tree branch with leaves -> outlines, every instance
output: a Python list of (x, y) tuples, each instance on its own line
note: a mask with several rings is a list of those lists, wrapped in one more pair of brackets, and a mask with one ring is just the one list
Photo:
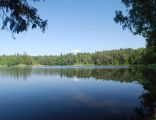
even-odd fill
[(136, 35), (138, 34), (143, 36), (146, 40), (146, 48), (147, 46), (145, 53), (145, 61), (148, 61), (145, 63), (156, 63), (156, 0), (122, 0), (122, 3), (125, 5), (126, 9), (123, 13), (123, 11), (116, 11), (116, 15), (114, 19), (116, 23), (119, 23), (123, 28), (124, 29), (128, 28), (134, 35)]
[[(30, 27), (33, 29), (38, 27), (44, 32), (47, 25), (47, 20), (45, 20), (41, 19), (37, 12), (37, 10), (36, 8), (29, 5), (28, 0), (0, 0), (0, 16), (3, 22), (2, 27), (2, 29), (6, 29), (10, 30), (13, 33), (19, 33), (25, 31)], [(41, 0), (29, 0), (29, 2), (33, 1), (34, 2), (38, 2)]]

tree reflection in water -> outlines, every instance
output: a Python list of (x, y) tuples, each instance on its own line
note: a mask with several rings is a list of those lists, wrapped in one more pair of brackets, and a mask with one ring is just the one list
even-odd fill
[(134, 68), (114, 68), (116, 69), (110, 68), (105, 69), (101, 68), (75, 68), (60, 68), (62, 67), (56, 68), (58, 67), (53, 68), (49, 67), (50, 68), (38, 67), (18, 67), (7, 68), (3, 67), (5, 68), (0, 68), (0, 74), (1, 76), (5, 76), (12, 77), (17, 80), (20, 79), (26, 80), (33, 75), (37, 75), (38, 76), (42, 75), (53, 76), (59, 76), (63, 79), (64, 77), (78, 79), (76, 80), (83, 78), (95, 78), (95, 80), (110, 80), (124, 82), (136, 82), (144, 86), (144, 91), (138, 98), (142, 106), (134, 108), (134, 114), (129, 118), (124, 117), (123, 120), (152, 120), (154, 117), (155, 111), (154, 111), (156, 107), (155, 105), (156, 95), (156, 71), (151, 70), (143, 68), (136, 67)]

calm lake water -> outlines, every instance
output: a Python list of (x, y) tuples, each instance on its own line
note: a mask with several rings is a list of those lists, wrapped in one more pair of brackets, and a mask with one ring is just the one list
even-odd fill
[(156, 91), (156, 72), (154, 71), (142, 68), (114, 67), (103, 67), (105, 66), (97, 67), (61, 67), (57, 66), (55, 67), (23, 67), (19, 68), (15, 67), (5, 68), (0, 68), (0, 120), (147, 120), (153, 119), (150, 117), (154, 116), (155, 101)]

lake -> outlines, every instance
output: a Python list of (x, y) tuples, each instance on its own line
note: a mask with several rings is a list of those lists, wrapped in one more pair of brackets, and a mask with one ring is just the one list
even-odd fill
[(111, 66), (110, 67), (106, 66), (88, 67), (60, 66), (50, 67), (1, 67), (0, 70), (0, 120), (150, 120), (154, 115), (155, 104), (156, 88), (156, 73), (155, 71), (139, 67), (132, 67), (134, 68), (118, 66), (115, 67)]

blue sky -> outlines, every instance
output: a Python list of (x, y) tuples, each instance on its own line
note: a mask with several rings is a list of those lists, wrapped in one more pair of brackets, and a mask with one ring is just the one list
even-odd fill
[(31, 55), (59, 54), (72, 52), (74, 50), (79, 50), (82, 52), (93, 52), (97, 51), (117, 49), (124, 48), (136, 48), (145, 47), (145, 40), (140, 36), (134, 36), (127, 30), (123, 31), (121, 26), (113, 21), (113, 17), (115, 16), (115, 10), (121, 10), (125, 7), (121, 4), (121, 0), (46, 0), (45, 2), (33, 3), (32, 5), (38, 8), (40, 16), (43, 18), (48, 20), (48, 26), (46, 32), (43, 34), (39, 29), (31, 30), (31, 29), (26, 32), (16, 35), (15, 34), (16, 39), (14, 40), (10, 32), (6, 30), (0, 30), (1, 37), (0, 38), (0, 54), (11, 54), (18, 53), (22, 54), (22, 53), (26, 52)]

